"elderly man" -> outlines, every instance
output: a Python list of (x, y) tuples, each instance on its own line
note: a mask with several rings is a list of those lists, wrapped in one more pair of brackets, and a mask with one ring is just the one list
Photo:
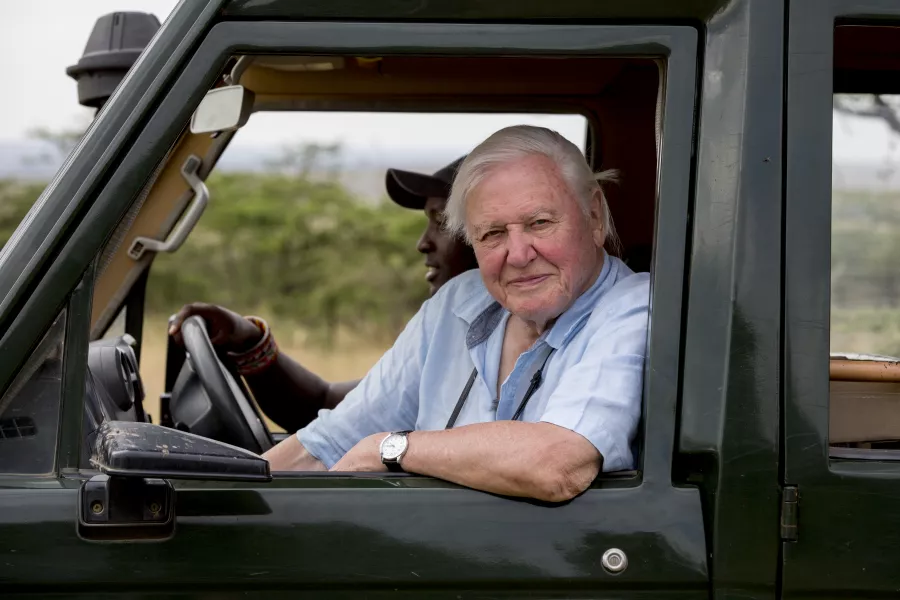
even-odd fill
[(518, 126), (499, 130), (471, 152), (459, 168), (445, 212), (447, 229), (471, 241), (480, 268), (452, 279), (421, 307), (392, 347), (337, 408), (320, 411), (318, 418), (265, 454), (273, 471), (296, 470), (368, 471), (392, 469), (433, 476), (489, 492), (561, 502), (582, 493), (600, 472), (634, 467), (631, 448), (640, 414), (643, 366), (648, 326), (649, 280), (604, 251), (604, 242), (614, 232), (601, 187), (578, 148), (555, 132), (543, 128)]
[[(295, 431), (309, 423), (319, 409), (336, 407), (360, 381), (327, 382), (286, 355), (274, 351), (274, 342), (267, 324), (259, 319), (246, 319), (226, 308), (204, 303), (194, 303), (183, 306), (171, 324), (170, 333), (180, 341), (180, 326), (186, 318), (195, 314), (204, 318), (212, 344), (232, 357), (267, 417), (288, 431)], [(428, 221), (415, 249), (424, 255), (426, 270), (425, 278), (429, 285), (429, 295), (433, 295), (441, 286), (458, 274), (478, 267), (472, 249), (463, 239), (451, 235), (443, 229), (443, 213), (450, 191), (453, 178), (464, 156), (430, 175), (390, 168), (386, 174), (386, 187), (389, 197), (397, 204), (405, 208), (423, 211)], [(256, 361), (258, 348), (265, 348), (264, 337), (272, 354), (269, 361)]]

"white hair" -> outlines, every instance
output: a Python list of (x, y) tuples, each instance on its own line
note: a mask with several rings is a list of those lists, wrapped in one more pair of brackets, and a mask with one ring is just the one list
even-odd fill
[(534, 155), (545, 156), (553, 161), (570, 190), (578, 201), (586, 217), (590, 215), (591, 202), (595, 194), (599, 193), (601, 201), (601, 221), (605, 238), (614, 249), (618, 249), (618, 241), (605, 195), (600, 184), (618, 181), (618, 171), (611, 169), (594, 173), (579, 148), (557, 132), (546, 128), (527, 125), (517, 125), (504, 128), (494, 133), (470, 152), (457, 171), (444, 212), (445, 228), (448, 232), (471, 243), (471, 238), (465, 220), (467, 198), (492, 170), (511, 161)]

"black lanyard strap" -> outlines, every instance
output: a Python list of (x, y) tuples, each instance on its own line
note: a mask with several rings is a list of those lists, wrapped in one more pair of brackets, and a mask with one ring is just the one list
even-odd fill
[(458, 401), (446, 425), (445, 429), (451, 429), (454, 425), (464, 405), (477, 376), (477, 367), (472, 372), (468, 381), (462, 392)]
[[(551, 348), (538, 371), (536, 371), (532, 377), (528, 388), (519, 406), (513, 416), (511, 420), (515, 421), (519, 419), (523, 413), (529, 401), (540, 386), (542, 382), (542, 373), (550, 357), (556, 348)], [(474, 368), (444, 429), (451, 429), (455, 424), (462, 409), (465, 404), (476, 379), (478, 373), (476, 368)]]

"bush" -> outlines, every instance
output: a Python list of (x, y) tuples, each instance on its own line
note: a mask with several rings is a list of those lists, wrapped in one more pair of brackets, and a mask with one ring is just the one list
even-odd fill
[(183, 303), (200, 300), (222, 304), (240, 312), (270, 314), (293, 321), (325, 342), (331, 342), (339, 329), (351, 328), (363, 334), (394, 336), (418, 308), (428, 292), (422, 278), (421, 259), (414, 248), (425, 222), (421, 213), (400, 208), (388, 200), (373, 205), (352, 197), (339, 183), (283, 174), (229, 174), (212, 175), (208, 182), (212, 197), (203, 217), (178, 253), (156, 257), (148, 284), (147, 306), (149, 310), (175, 312)]
[[(354, 197), (335, 180), (317, 180), (304, 173), (215, 173), (207, 181), (212, 197), (198, 225), (178, 252), (155, 257), (147, 287), (146, 310), (150, 313), (172, 314), (186, 302), (205, 301), (224, 305), (239, 312), (274, 316), (295, 323), (327, 345), (340, 330), (351, 329), (357, 334), (392, 340), (427, 297), (421, 258), (414, 246), (425, 224), (423, 213), (400, 208), (387, 199), (375, 204)], [(0, 180), (0, 239), (4, 244), (45, 186), (39, 183), (26, 183)]]

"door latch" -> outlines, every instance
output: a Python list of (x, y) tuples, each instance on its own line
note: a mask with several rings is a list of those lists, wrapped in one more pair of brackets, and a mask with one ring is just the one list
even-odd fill
[(79, 495), (77, 534), (83, 539), (95, 541), (149, 540), (160, 540), (170, 538), (174, 533), (174, 514), (175, 494), (171, 483), (164, 479), (97, 475), (82, 484)]

